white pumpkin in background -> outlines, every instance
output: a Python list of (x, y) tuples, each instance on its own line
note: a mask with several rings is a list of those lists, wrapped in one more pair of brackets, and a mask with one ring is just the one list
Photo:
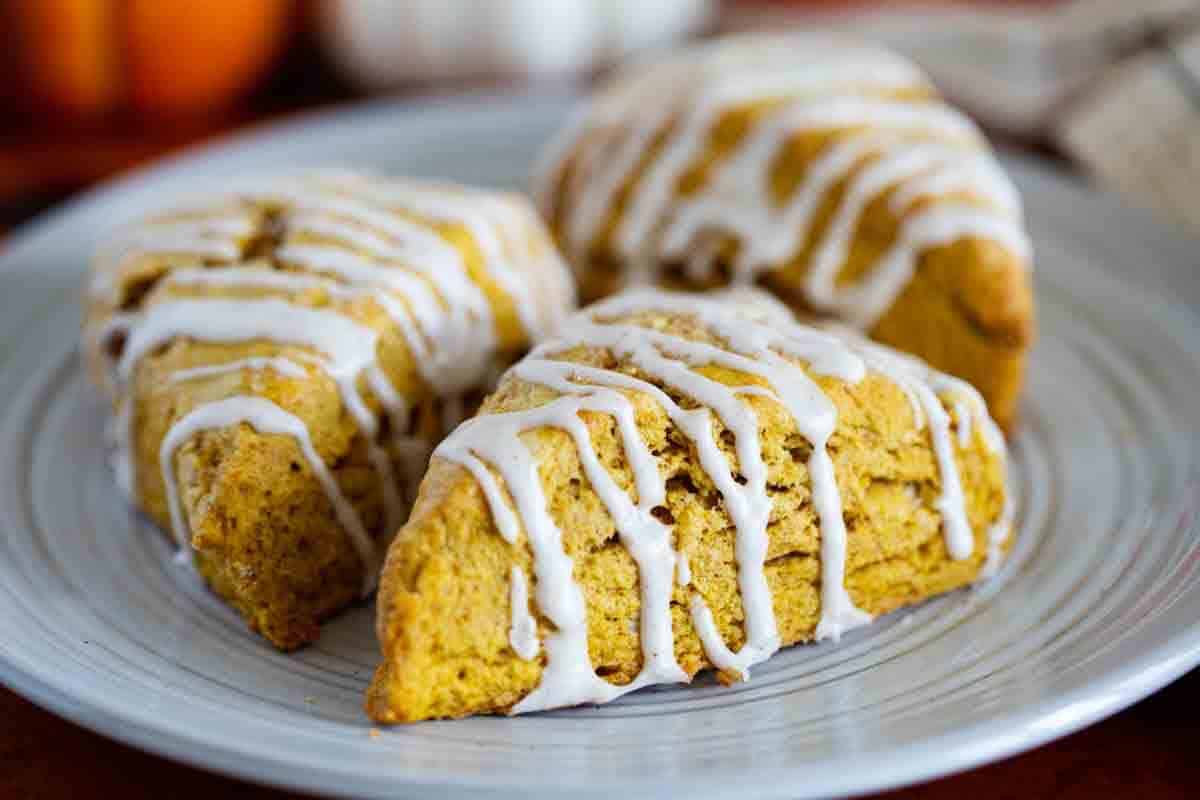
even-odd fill
[(324, 46), (338, 66), (364, 89), (384, 89), (411, 82), (490, 76), (518, 76), (575, 71), (615, 60), (633, 51), (669, 42), (704, 26), (712, 19), (717, 0), (325, 0), (319, 6), (319, 29)]

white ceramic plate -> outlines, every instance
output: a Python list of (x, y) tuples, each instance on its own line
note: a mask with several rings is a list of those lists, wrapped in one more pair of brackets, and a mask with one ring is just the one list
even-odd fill
[(564, 118), (568, 102), (489, 97), (435, 106), (376, 105), (320, 116), (236, 139), (103, 188), (26, 228), (0, 256), (0, 529), (0, 674), (6, 683), (37, 702), (92, 729), (164, 755), (255, 780), (327, 793), (406, 797), (440, 786), (455, 796), (772, 796), (801, 797), (879, 789), (963, 769), (1061, 736), (1128, 705), (1200, 662), (1200, 544), (1196, 521), (1200, 427), (1200, 330), (1196, 246), (1027, 160), (1008, 160), (1024, 194), (1036, 244), (1041, 329), (1013, 459), (1021, 500), (1019, 540), (1012, 559), (995, 581), (886, 618), (833, 644), (789, 649), (755, 670), (752, 682), (726, 689), (701, 679), (697, 685), (639, 692), (609, 706), (529, 716), (418, 724), (371, 735), (360, 699), (376, 658), (370, 608), (359, 608), (328, 625), (317, 645), (295, 656), (278, 655), (170, 559), (167, 541), (124, 507), (103, 461), (101, 409), (82, 377), (76, 352), (77, 292), (90, 248), (105, 231), (184, 183), (307, 163), (343, 162), (488, 184), (519, 185), (541, 143)]

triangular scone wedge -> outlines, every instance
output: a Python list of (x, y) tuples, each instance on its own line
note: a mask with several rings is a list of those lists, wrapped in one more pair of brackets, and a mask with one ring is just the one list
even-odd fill
[(1017, 192), (973, 121), (941, 99), (918, 67), (896, 53), (853, 38), (803, 33), (734, 35), (631, 64), (602, 85), (577, 120), (549, 146), (536, 182), (541, 208), (577, 270), (584, 299), (599, 299), (632, 282), (695, 290), (727, 285), (765, 285), (799, 311), (835, 318), (977, 386), (1002, 428), (1012, 426), (1035, 328), (1030, 249)]
[(438, 446), (413, 513), (390, 548), (378, 598), (377, 625), (384, 656), (367, 696), (367, 711), (379, 722), (399, 722), (500, 711), (520, 712), (606, 700), (648, 683), (687, 681), (699, 670), (716, 667), (725, 679), (736, 680), (783, 645), (839, 635), (879, 614), (966, 585), (997, 564), (1009, 540), (1004, 442), (975, 390), (906, 356), (781, 320), (769, 298), (746, 291), (733, 300), (646, 291), (617, 296), (575, 316), (558, 336), (512, 368), (482, 410)]
[(186, 201), (129, 227), (100, 252), (89, 288), (84, 347), (93, 373), (114, 401), (117, 474), (133, 502), (173, 535), (212, 587), (278, 648), (292, 649), (316, 638), (320, 621), (373, 588), (388, 536), (401, 526), (427, 455), (442, 434), (530, 344), (564, 317), (572, 299), (571, 281), (531, 206), (523, 198), (495, 192), (331, 171), (245, 181), (225, 194)]

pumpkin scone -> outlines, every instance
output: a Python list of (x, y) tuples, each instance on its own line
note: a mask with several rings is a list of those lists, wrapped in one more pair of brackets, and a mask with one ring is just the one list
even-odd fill
[(392, 180), (344, 171), (316, 171), (254, 182), (222, 196), (191, 199), (126, 229), (99, 252), (89, 286), (83, 345), (91, 372), (113, 402), (112, 442), (117, 479), (133, 503), (172, 534), (211, 587), (277, 648), (291, 649), (316, 639), (321, 621), (374, 588), (387, 539), (401, 526), (433, 445), (477, 403), (498, 374), (557, 324), (573, 304), (573, 284), (530, 203), (516, 196), (461, 187)]
[(757, 284), (772, 290), (799, 312), (835, 318), (977, 386), (1001, 427), (1011, 428), (1035, 329), (1028, 239), (1023, 227), (1019, 197), (978, 129), (968, 118), (943, 102), (916, 66), (894, 53), (845, 38), (801, 34), (734, 36), (626, 68), (601, 90), (548, 148), (536, 177), (536, 195), (555, 235), (577, 268), (584, 300), (601, 298), (626, 285), (648, 283), (677, 288), (706, 288), (730, 284)]
[(760, 302), (751, 289), (716, 298), (643, 289), (612, 297), (569, 319), (558, 334), (511, 368), (476, 416), (456, 429), (435, 451), (410, 520), (391, 544), (378, 595), (377, 630), (384, 656), (367, 695), (367, 711), (379, 722), (396, 722), (504, 711), (516, 713), (609, 700), (649, 684), (689, 681), (699, 670), (715, 668), (726, 682), (738, 680), (784, 645), (838, 636), (884, 612), (966, 585), (999, 564), (1011, 531), (1003, 439), (972, 386), (858, 336), (840, 337), (781, 318), (769, 297)]

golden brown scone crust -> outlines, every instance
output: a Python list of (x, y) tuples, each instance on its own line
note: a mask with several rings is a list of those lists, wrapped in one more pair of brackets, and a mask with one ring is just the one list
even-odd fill
[[(363, 564), (295, 440), (289, 436), (260, 434), (246, 423), (233, 428), (199, 432), (176, 452), (175, 468), (198, 568), (211, 587), (244, 616), (251, 627), (281, 649), (292, 649), (317, 639), (320, 622), (356, 599), (364, 577)], [(293, 356), (304, 350), (265, 342), (241, 344), (210, 344), (178, 339), (167, 348), (144, 359), (135, 374), (131, 394), (137, 410), (134, 424), (136, 495), (141, 509), (166, 531), (171, 527), (158, 450), (168, 430), (189, 412), (213, 400), (244, 395), (265, 398), (304, 421), (316, 449), (376, 541), (385, 537), (381, 481), (368, 460), (364, 441), (353, 418), (345, 412), (335, 383), (315, 368), (302, 380), (273, 372), (247, 370), (174, 384), (167, 377), (178, 370), (256, 356)], [(406, 347), (374, 304), (336, 304), (320, 291), (287, 297), (290, 302), (323, 309), (333, 304), (384, 334), (379, 349), (390, 378), (422, 401), (416, 420), (430, 438), (436, 435), (438, 400), (420, 385)], [(183, 296), (216, 297), (230, 292), (210, 288), (188, 291), (164, 282), (145, 297), (142, 308)], [(397, 476), (414, 468), (407, 453), (390, 451)], [(268, 293), (254, 289), (239, 294), (266, 297)]]
[[(111, 371), (125, 341), (123, 333), (105, 340), (97, 334), (129, 315), (134, 319), (160, 304), (184, 300), (282, 300), (291, 305), (335, 313), (377, 333), (376, 361), (394, 390), (412, 410), (404, 439), (434, 443), (441, 434), (446, 401), (426, 381), (396, 320), (370, 293), (348, 294), (342, 281), (331, 279), (332, 289), (176, 283), (183, 270), (252, 271), (304, 276), (311, 273), (279, 255), (285, 245), (327, 245), (374, 258), (352, 243), (289, 225), (297, 213), (289, 203), (261, 196), (233, 196), (156, 216), (142, 225), (150, 227), (213, 216), (243, 215), (250, 225), (246, 234), (234, 237), (234, 250), (222, 256), (134, 250), (117, 259), (106, 253), (95, 269), (85, 323), (85, 350), (91, 374), (113, 395), (115, 412), (132, 403), (133, 501), (166, 531), (172, 527), (158, 452), (169, 429), (189, 412), (222, 399), (246, 396), (265, 399), (304, 422), (315, 448), (378, 548), (392, 532), (385, 524), (382, 477), (369, 460), (367, 442), (355, 418), (345, 409), (335, 381), (311, 359), (318, 354), (311, 348), (269, 340), (221, 343), (178, 337), (140, 359), (127, 385), (114, 383)], [(290, 650), (316, 639), (321, 621), (360, 597), (366, 567), (294, 437), (262, 434), (246, 424), (198, 432), (179, 447), (172, 461), (197, 567), (210, 586), (245, 617), (250, 627), (281, 649)], [(530, 335), (518, 317), (513, 300), (490, 271), (471, 232), (462, 226), (394, 209), (384, 211), (419, 224), (459, 251), (470, 277), (490, 303), (496, 338), (494, 368), (509, 364), (529, 345)], [(511, 269), (537, 282), (536, 270), (557, 268), (552, 245), (522, 199), (492, 193), (499, 202), (518, 204), (528, 224), (523, 231), (528, 257), (512, 258)], [(268, 369), (242, 369), (180, 381), (171, 378), (181, 370), (223, 364), (251, 357), (284, 357), (304, 367), (303, 378)], [(387, 452), (397, 479), (420, 476), (425, 456), (392, 438), (387, 420), (375, 440)], [(383, 405), (360, 376), (358, 385), (369, 410), (386, 421)], [(570, 299), (560, 295), (546, 318), (563, 314)], [(547, 302), (559, 286), (532, 295)], [(403, 292), (392, 292), (394, 299), (411, 308)]]
[[(991, 239), (967, 236), (920, 251), (910, 284), (866, 333), (882, 343), (917, 355), (934, 367), (967, 380), (980, 389), (997, 423), (1009, 431), (1015, 419), (1027, 355), (1033, 343), (1036, 329), (1030, 271), (1022, 256)], [(568, 229), (568, 207), (577, 201), (580, 187), (595, 179), (585, 165), (601, 151), (599, 170), (618, 152), (609, 142), (633, 135), (619, 124), (600, 122), (585, 128), (571, 143), (542, 188), (541, 205), (558, 240), (571, 257), (579, 278), (582, 299), (590, 303), (622, 288), (632, 267), (614, 246), (615, 233), (627, 214), (631, 198), (691, 109), (687, 108), (670, 119), (617, 191), (593, 242), (572, 242)], [(871, 199), (859, 218), (845, 259), (837, 273), (837, 286), (848, 285), (867, 272), (894, 243), (904, 222), (934, 203), (987, 207), (987, 199), (960, 186), (924, 195), (900, 213), (888, 203), (898, 182)], [(717, 118), (700, 153), (682, 173), (666, 213), (708, 187), (719, 165), (789, 98), (730, 104)], [(824, 194), (806, 238), (788, 260), (774, 264), (760, 275), (759, 282), (782, 297), (799, 313), (814, 312), (802, 293), (813, 251), (828, 229), (849, 184), (879, 158), (863, 158)], [(857, 124), (793, 132), (770, 166), (771, 201), (783, 204), (804, 180), (808, 169), (834, 147), (871, 129)], [(736, 233), (715, 229), (708, 232), (716, 253), (716, 276), (698, 279), (678, 264), (660, 259), (652, 271), (660, 285), (676, 289), (705, 289), (726, 284), (733, 273), (732, 264), (742, 246)], [(847, 94), (913, 104), (942, 104), (929, 88), (858, 88)], [(634, 116), (641, 123), (648, 113)]]
[[(509, 572), (513, 564), (533, 576), (531, 554), (524, 536), (513, 546), (500, 536), (478, 482), (460, 465), (435, 457), (425, 478), (413, 514), (390, 548), (378, 598), (378, 635), (385, 655), (367, 695), (367, 713), (380, 722), (403, 722), (507, 710), (538, 685), (546, 656), (522, 661), (510, 646)], [(1003, 457), (991, 451), (977, 425), (968, 444), (955, 450), (974, 539), (973, 555), (958, 562), (949, 558), (935, 503), (941, 484), (928, 429), (917, 427), (908, 398), (896, 384), (875, 372), (855, 385), (805, 370), (837, 405), (838, 425), (829, 443), (848, 530), (847, 588), (857, 606), (875, 615), (966, 585), (979, 574), (987, 550), (988, 527), (1001, 516), (1005, 495)], [(629, 683), (641, 668), (639, 570), (618, 539), (613, 520), (584, 475), (573, 440), (560, 429), (540, 428), (520, 434), (535, 459), (549, 509), (586, 600), (589, 654), (596, 673), (615, 684)], [(667, 488), (665, 519), (674, 522), (673, 546), (688, 557), (691, 584), (673, 587), (671, 611), (677, 661), (689, 675), (710, 667), (688, 612), (689, 597), (699, 592), (713, 613), (723, 640), (735, 651), (744, 640), (731, 519), (692, 444), (649, 395), (624, 391), (634, 405), (638, 430), (658, 460)], [(742, 395), (757, 415), (772, 504), (766, 572), (784, 645), (812, 639), (820, 613), (820, 530), (811, 503), (807, 460), (810, 450), (787, 411), (772, 398)], [(625, 490), (634, 484), (612, 416), (581, 412), (603, 464)], [(509, 376), (481, 408), (480, 415), (538, 407), (558, 396), (553, 390)], [(641, 312), (629, 321), (697, 341), (721, 341), (691, 317)], [(606, 350), (583, 346), (555, 358), (606, 367), (662, 385)], [(734, 387), (762, 382), (760, 378), (721, 367), (696, 368), (710, 378)], [(714, 437), (734, 466), (732, 438), (714, 418)], [(554, 628), (538, 615), (541, 638)]]

